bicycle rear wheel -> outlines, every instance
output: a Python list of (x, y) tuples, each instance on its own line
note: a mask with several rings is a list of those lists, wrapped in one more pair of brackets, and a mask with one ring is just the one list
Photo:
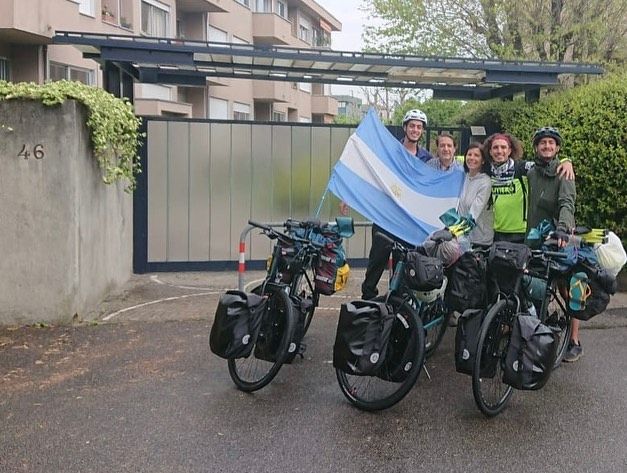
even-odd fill
[[(258, 390), (269, 384), (276, 375), (287, 357), (289, 345), (295, 328), (295, 318), (290, 298), (282, 287), (267, 285), (262, 295), (268, 296), (268, 301), (262, 319), (260, 331), (250, 356), (246, 358), (228, 359), (228, 366), (229, 374), (236, 385), (241, 391), (252, 392)], [(252, 291), (261, 294), (261, 286)]]
[(428, 358), (433, 354), (441, 342), (448, 325), (448, 321), (450, 316), (443, 302), (439, 297), (436, 301), (422, 305), (420, 311), (420, 316), (425, 332), (425, 357)]
[(485, 416), (490, 417), (498, 415), (506, 406), (513, 392), (513, 388), (503, 382), (503, 364), (511, 333), (511, 321), (515, 313), (514, 305), (506, 300), (500, 300), (490, 308), (483, 321), (479, 338), (472, 376), (473, 396), (478, 407)]
[(557, 336), (559, 337), (556, 357), (553, 368), (557, 368), (561, 363), (566, 352), (571, 335), (572, 330), (571, 323), (571, 319), (566, 306), (567, 302), (560, 291), (560, 286), (558, 281), (552, 281), (547, 295), (548, 299), (547, 310), (543, 322), (549, 326), (560, 330)]
[(388, 301), (393, 308), (396, 316), (394, 320), (384, 363), (376, 376), (355, 376), (336, 369), (336, 375), (342, 392), (351, 403), (360, 409), (367, 411), (377, 411), (391, 407), (403, 399), (415, 384), (422, 368), (424, 360), (425, 337), (423, 327), (417, 312), (400, 298), (393, 298)]

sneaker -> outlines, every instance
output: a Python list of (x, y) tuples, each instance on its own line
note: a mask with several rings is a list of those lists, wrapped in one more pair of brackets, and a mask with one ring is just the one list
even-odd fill
[(583, 348), (580, 342), (577, 344), (572, 340), (570, 340), (568, 346), (566, 353), (564, 356), (563, 361), (568, 363), (577, 361), (583, 354)]

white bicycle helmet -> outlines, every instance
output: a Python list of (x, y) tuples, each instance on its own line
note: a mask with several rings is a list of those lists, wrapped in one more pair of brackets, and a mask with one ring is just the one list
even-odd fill
[(439, 297), (444, 298), (444, 294), (447, 286), (447, 278), (444, 276), (442, 284), (440, 288), (435, 289), (428, 291), (413, 291), (414, 296), (419, 300), (426, 303), (430, 303), (434, 301)]
[(416, 109), (413, 109), (408, 111), (405, 115), (403, 119), (402, 125), (405, 126), (405, 124), (409, 121), (413, 120), (417, 120), (423, 122), (424, 126), (428, 126), (428, 120), (426, 114), (420, 110)]

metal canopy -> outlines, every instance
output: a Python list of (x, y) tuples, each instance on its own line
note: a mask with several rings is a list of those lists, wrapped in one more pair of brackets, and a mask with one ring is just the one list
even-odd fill
[(481, 100), (499, 97), (509, 97), (520, 91), (538, 97), (540, 88), (559, 84), (559, 74), (601, 74), (605, 71), (598, 65), (588, 64), (433, 57), (427, 57), (294, 48), (278, 46), (267, 46), (131, 36), (72, 32), (58, 32), (54, 38), (54, 44), (72, 44), (82, 51), (84, 56), (96, 60), (105, 66), (113, 64), (140, 82), (190, 86), (206, 86), (208, 77), (237, 78), (366, 86), (432, 89), (435, 98)]

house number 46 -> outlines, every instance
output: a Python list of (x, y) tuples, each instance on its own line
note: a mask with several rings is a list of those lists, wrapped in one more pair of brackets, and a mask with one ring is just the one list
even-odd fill
[[(36, 144), (32, 150), (32, 156), (36, 159), (43, 159), (45, 156), (44, 150), (42, 144)], [(22, 157), (25, 159), (29, 159), (31, 153), (25, 143), (22, 148), (18, 154), (18, 157)]]

